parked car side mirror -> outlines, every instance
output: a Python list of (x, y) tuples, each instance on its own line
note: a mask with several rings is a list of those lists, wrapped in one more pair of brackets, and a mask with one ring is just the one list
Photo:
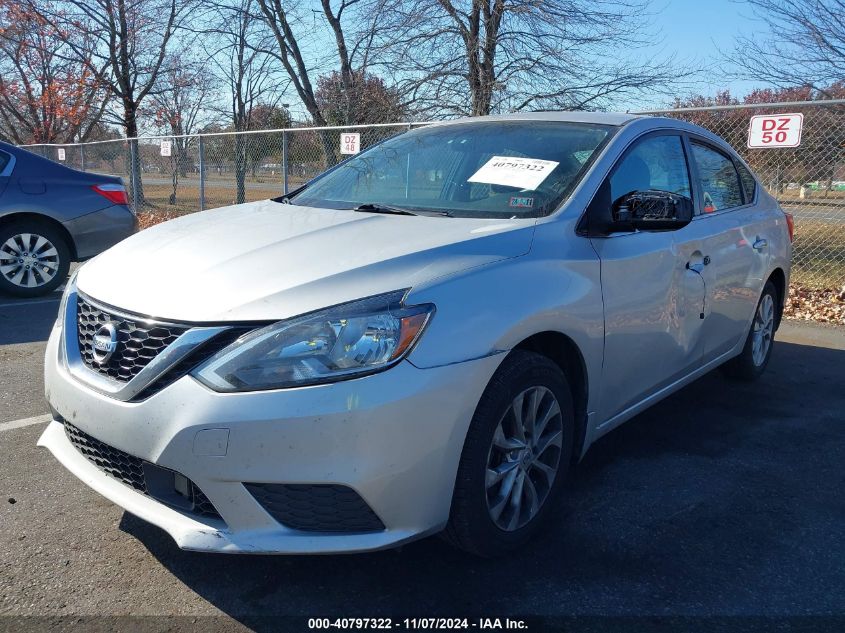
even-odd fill
[(693, 202), (689, 197), (669, 192), (653, 190), (631, 192), (617, 199), (612, 205), (612, 231), (628, 231), (632, 230), (655, 231), (677, 230), (690, 223), (694, 215)]

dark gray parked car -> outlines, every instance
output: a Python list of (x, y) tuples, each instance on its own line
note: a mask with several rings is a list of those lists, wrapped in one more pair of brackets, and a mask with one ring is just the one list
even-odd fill
[(101, 252), (128, 236), (136, 230), (137, 222), (127, 203), (126, 191), (120, 177), (77, 171), (14, 146), (0, 142), (0, 292), (27, 297), (45, 294), (55, 290), (66, 278), (71, 261), (85, 260)]

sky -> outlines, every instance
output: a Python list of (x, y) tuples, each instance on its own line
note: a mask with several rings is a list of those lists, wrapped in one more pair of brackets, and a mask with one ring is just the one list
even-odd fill
[(755, 19), (752, 11), (746, 3), (733, 0), (654, 0), (652, 7), (654, 14), (653, 27), (661, 32), (662, 41), (657, 47), (666, 54), (675, 54), (679, 60), (696, 60), (705, 65), (713, 65), (713, 71), (703, 73), (701, 84), (695, 87), (695, 92), (712, 96), (716, 91), (727, 88), (736, 96), (743, 96), (756, 87), (766, 87), (758, 82), (732, 79), (727, 76), (733, 69), (724, 62), (723, 55), (732, 51), (737, 36), (765, 36), (768, 30), (759, 19)]

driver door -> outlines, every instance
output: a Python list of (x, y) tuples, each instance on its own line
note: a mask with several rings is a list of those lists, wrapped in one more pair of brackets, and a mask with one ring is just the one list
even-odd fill
[[(705, 296), (705, 282), (698, 270), (699, 259), (703, 258), (701, 241), (685, 227), (677, 230), (612, 233), (605, 237), (590, 237), (600, 261), (605, 328), (605, 346), (599, 420), (607, 421), (636, 405), (646, 398), (694, 370), (701, 362), (703, 351), (701, 336)], [(659, 190), (692, 197), (691, 179), (684, 145), (680, 136), (673, 133), (654, 133), (638, 139), (619, 160), (603, 185), (604, 192), (595, 199), (589, 212), (607, 213), (607, 209), (593, 209), (597, 202), (606, 205), (633, 191)]]

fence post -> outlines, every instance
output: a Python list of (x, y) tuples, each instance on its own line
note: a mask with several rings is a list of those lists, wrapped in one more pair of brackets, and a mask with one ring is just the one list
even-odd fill
[(205, 177), (204, 145), (204, 143), (201, 134), (198, 138), (199, 160), (199, 210), (204, 212)]
[(132, 186), (132, 199), (133, 209), (137, 215), (139, 211), (139, 188), (137, 180), (141, 169), (135, 170), (136, 160), (136, 141), (134, 144), (130, 139), (129, 143), (130, 157), (130, 182)]
[(86, 171), (85, 159), (84, 144), (80, 144), (80, 149), (81, 167), (81, 171)]
[(287, 195), (289, 190), (288, 179), (288, 148), (287, 131), (282, 131), (282, 159), (283, 181), (283, 194)]

